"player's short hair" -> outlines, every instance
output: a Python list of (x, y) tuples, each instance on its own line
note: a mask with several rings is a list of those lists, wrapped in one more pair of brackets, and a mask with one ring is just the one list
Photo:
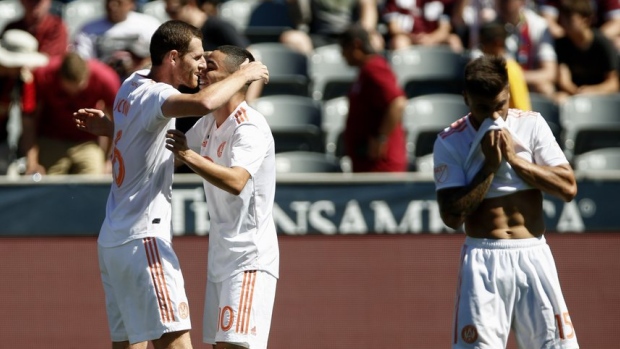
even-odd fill
[(183, 21), (177, 20), (169, 20), (161, 25), (155, 32), (151, 38), (150, 49), (151, 60), (153, 66), (158, 66), (162, 64), (165, 55), (172, 50), (178, 51), (181, 56), (189, 52), (189, 47), (190, 43), (193, 38), (198, 38), (202, 40), (202, 32), (197, 28)]
[(224, 62), (226, 68), (229, 73), (232, 73), (238, 70), (243, 62), (247, 59), (250, 62), (256, 61), (254, 57), (248, 50), (237, 46), (229, 45), (223, 45), (216, 48), (215, 50), (223, 53), (227, 56), (225, 57)]
[(504, 90), (508, 84), (508, 75), (506, 67), (506, 62), (504, 58), (500, 56), (487, 56), (485, 55), (471, 61), (465, 66), (464, 83), (464, 89), (466, 93), (475, 95), (488, 96), (496, 96)]
[(78, 54), (74, 52), (69, 52), (65, 54), (65, 55), (61, 63), (59, 72), (61, 79), (73, 83), (81, 83), (85, 81), (88, 77), (89, 73), (88, 66), (87, 62)]

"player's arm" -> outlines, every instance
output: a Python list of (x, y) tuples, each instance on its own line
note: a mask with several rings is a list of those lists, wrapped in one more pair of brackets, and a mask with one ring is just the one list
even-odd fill
[(184, 163), (200, 176), (213, 185), (233, 195), (239, 195), (250, 178), (249, 172), (245, 169), (241, 167), (225, 167), (217, 164), (203, 157), (188, 147), (185, 134), (178, 130), (171, 129), (167, 131), (166, 138), (166, 148), (174, 153), (176, 159)]
[(458, 229), (464, 222), (467, 216), (476, 210), (485, 197), (497, 171), (501, 162), (502, 156), (498, 141), (499, 137), (497, 131), (489, 131), (483, 138), (481, 145), (482, 152), (485, 156), (485, 162), (482, 167), (474, 177), (470, 183), (464, 186), (441, 189), (437, 191), (437, 200), (439, 205), (441, 218), (447, 226), (454, 229)]
[(73, 114), (73, 119), (77, 128), (79, 129), (97, 136), (112, 138), (114, 131), (114, 123), (112, 119), (105, 114), (102, 110), (90, 108), (79, 109), (79, 110)]
[[(571, 201), (577, 195), (577, 185), (573, 170), (569, 164), (563, 164), (555, 166), (551, 166), (539, 165), (528, 161), (516, 155), (514, 151), (514, 146), (510, 132), (506, 130), (501, 130), (501, 141), (502, 153), (506, 160), (512, 167), (517, 174), (528, 184), (544, 192), (558, 197), (567, 202)], [(557, 147), (557, 151), (561, 151), (556, 142), (550, 147)]]
[(167, 98), (161, 107), (163, 115), (167, 117), (183, 117), (190, 116), (205, 115), (218, 108), (229, 100), (235, 94), (247, 84), (257, 80), (263, 80), (266, 84), (269, 79), (268, 71), (266, 66), (259, 62), (251, 62), (243, 65), (239, 69), (228, 77), (218, 82), (212, 84), (194, 94), (175, 94)]

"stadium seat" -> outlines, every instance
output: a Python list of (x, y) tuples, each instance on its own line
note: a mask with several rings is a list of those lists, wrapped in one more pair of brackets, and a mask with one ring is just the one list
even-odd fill
[(70, 42), (77, 32), (81, 29), (83, 25), (92, 20), (102, 17), (106, 14), (105, 7), (105, 2), (101, 0), (75, 0), (65, 4), (62, 17), (66, 24)]
[(325, 135), (325, 152), (336, 157), (340, 158), (345, 155), (344, 150), (344, 144), (343, 133), (345, 129), (348, 115), (349, 102), (347, 97), (339, 97), (322, 102), (323, 103), (322, 129)]
[(332, 44), (316, 48), (310, 58), (309, 63), (309, 72), (311, 80), (311, 96), (317, 100), (327, 100), (346, 95), (353, 82), (356, 78), (357, 72), (353, 67), (348, 66), (342, 55), (340, 45), (336, 44)]
[(220, 17), (234, 25), (237, 30), (245, 35), (252, 43), (269, 42), (277, 42), (281, 33), (285, 30), (295, 27), (290, 19), (287, 6), (283, 1), (241, 0), (230, 0), (222, 2), (219, 6), (219, 13)]
[(8, 24), (21, 18), (24, 13), (24, 9), (19, 0), (2, 0), (0, 3), (0, 31), (3, 31), (4, 27)]
[(407, 136), (407, 151), (411, 169), (417, 171), (419, 167), (423, 164), (425, 169), (432, 169), (432, 158), (429, 166), (429, 159), (424, 157), (433, 153), (434, 143), (438, 133), (455, 121), (461, 118), (469, 113), (469, 109), (463, 100), (462, 96), (458, 94), (433, 94), (410, 98), (403, 116), (403, 123)]
[(609, 170), (620, 170), (620, 148), (603, 148), (576, 155), (573, 162), (574, 164), (575, 170), (588, 170), (592, 171)]
[(453, 52), (448, 46), (409, 46), (411, 47), (392, 51), (388, 58), (400, 84), (406, 92), (408, 98), (411, 98), (427, 94), (440, 93), (461, 93), (462, 89), (462, 85), (463, 73), (466, 60), (463, 55)]
[(339, 161), (338, 159), (328, 154), (314, 152), (300, 151), (289, 151), (276, 154), (276, 173), (337, 173), (342, 172)]
[(318, 152), (324, 153), (324, 139), (321, 127), (321, 107), (319, 103), (308, 97), (289, 95), (274, 95), (270, 96), (265, 96), (253, 101), (251, 105), (265, 116), (271, 128), (275, 141), (275, 149), (276, 153), (299, 150)]
[(539, 93), (531, 92), (529, 94), (532, 107), (532, 110), (540, 113), (549, 125), (558, 143), (560, 142), (561, 132), (561, 128), (559, 120), (559, 106), (552, 100)]
[(263, 87), (262, 96), (277, 95), (284, 94), (291, 95), (308, 96), (309, 81), (308, 68), (308, 60), (307, 56), (295, 51), (280, 43), (265, 43), (252, 44), (249, 49), (255, 56), (256, 59), (261, 61), (269, 68), (269, 83)]
[(572, 162), (572, 157), (592, 150), (611, 147), (620, 147), (620, 94), (612, 95), (580, 95), (572, 96), (560, 106), (559, 120), (562, 127), (562, 141), (564, 151), (568, 159)]
[(170, 18), (166, 11), (165, 6), (165, 0), (152, 0), (147, 2), (142, 5), (142, 9), (141, 11), (145, 14), (147, 14), (156, 18), (162, 23), (166, 21), (170, 20)]

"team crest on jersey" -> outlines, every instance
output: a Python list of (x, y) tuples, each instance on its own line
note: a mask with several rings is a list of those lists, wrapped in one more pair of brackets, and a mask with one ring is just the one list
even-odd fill
[(464, 326), (461, 332), (461, 337), (463, 341), (469, 344), (472, 344), (477, 341), (478, 337), (478, 333), (476, 327), (473, 325), (466, 325), (468, 326)]
[(434, 175), (436, 182), (441, 183), (442, 183), (447, 179), (448, 173), (448, 169), (447, 165), (443, 164), (442, 165), (436, 166), (434, 169)]
[(222, 142), (219, 146), (217, 150), (217, 156), (220, 157), (222, 156), (223, 150), (226, 143), (227, 142)]
[(178, 309), (179, 315), (182, 319), (186, 319), (189, 315), (189, 308), (186, 302), (183, 302), (179, 304), (179, 308)]

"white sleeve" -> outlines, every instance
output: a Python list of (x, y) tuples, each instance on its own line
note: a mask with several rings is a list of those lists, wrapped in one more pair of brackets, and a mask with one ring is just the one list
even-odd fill
[(532, 149), (535, 163), (539, 165), (548, 166), (555, 166), (569, 163), (565, 155), (554, 136), (549, 126), (542, 115), (538, 114), (536, 119), (535, 128), (535, 137), (533, 141), (534, 148)]
[(254, 124), (247, 123), (243, 123), (236, 128), (232, 141), (233, 142), (232, 146), (231, 167), (236, 166), (245, 168), (253, 177), (260, 167), (266, 155), (268, 147), (268, 140), (264, 133)]
[[(140, 102), (140, 107), (149, 111), (142, 114), (146, 117), (143, 120), (145, 129), (148, 131), (156, 130), (159, 124), (163, 123), (167, 123), (170, 119), (164, 116), (161, 108), (164, 103), (170, 96), (181, 93), (176, 89), (168, 84), (158, 83), (152, 86), (147, 95), (143, 96), (143, 98)], [(151, 111), (147, 109), (152, 108)]]
[(449, 145), (442, 138), (438, 136), (434, 144), (433, 152), (434, 168), (434, 178), (436, 190), (452, 187), (459, 187), (466, 186), (467, 184), (466, 174), (463, 168), (463, 164), (453, 156), (454, 152), (449, 149)]

